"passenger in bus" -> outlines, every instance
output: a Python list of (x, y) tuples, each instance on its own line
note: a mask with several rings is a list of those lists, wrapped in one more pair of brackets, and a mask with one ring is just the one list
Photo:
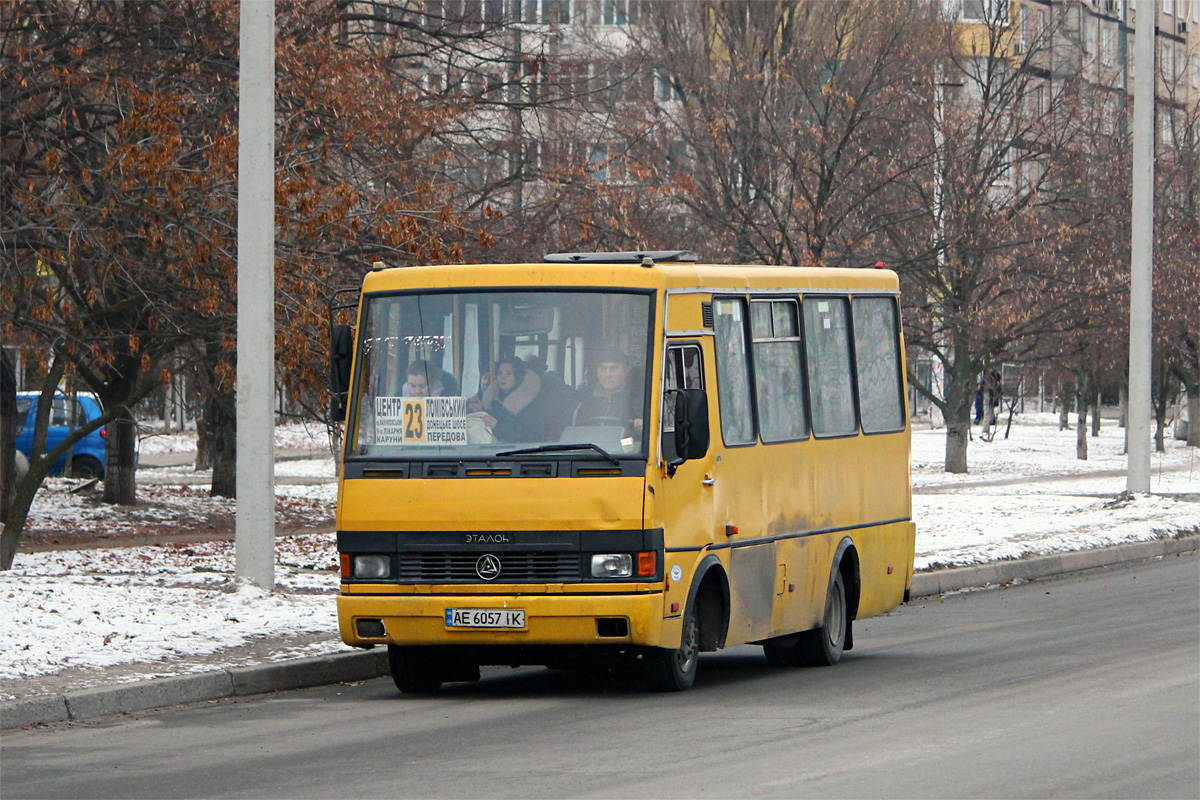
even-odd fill
[(643, 397), (631, 387), (629, 358), (620, 349), (608, 348), (601, 353), (597, 361), (595, 370), (596, 382), (575, 411), (573, 424), (577, 426), (621, 426), (626, 436), (640, 433), (643, 427), (642, 412)]
[(481, 412), (483, 407), (483, 397), (493, 380), (492, 372), (483, 372), (479, 378), (479, 387), (477, 393), (467, 399), (467, 409), (468, 413)]
[(497, 363), (495, 380), (489, 384), (482, 397), (483, 419), (497, 440), (504, 442), (522, 442), (537, 441), (542, 434), (543, 422), (542, 405), (539, 401), (542, 379), (519, 358), (509, 357)]
[(541, 381), (541, 387), (537, 401), (540, 406), (541, 429), (535, 438), (548, 441), (557, 441), (567, 426), (571, 424), (574, 412), (579, 403), (578, 395), (572, 387), (568, 386), (560, 374), (554, 370), (548, 369), (544, 359), (530, 354), (524, 360), (528, 369), (537, 373)]
[(403, 389), (403, 397), (440, 397), (457, 395), (457, 385), (453, 377), (444, 371), (425, 360), (416, 360), (411, 363), (407, 370), (407, 380)]

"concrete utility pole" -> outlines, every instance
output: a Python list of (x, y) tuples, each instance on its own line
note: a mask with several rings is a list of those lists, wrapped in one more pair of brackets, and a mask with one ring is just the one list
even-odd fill
[(1152, 270), (1154, 215), (1154, 150), (1156, 4), (1155, 0), (1143, 0), (1137, 10), (1134, 53), (1135, 72), (1133, 89), (1134, 99), (1132, 135), (1132, 201), (1129, 384), (1127, 427), (1127, 492), (1148, 493), (1150, 488), (1151, 348), (1152, 322)]
[(274, 118), (275, 37), (273, 0), (240, 0), (238, 217), (237, 378), (236, 574), (266, 590), (274, 590), (275, 503), (273, 466), (274, 450)]

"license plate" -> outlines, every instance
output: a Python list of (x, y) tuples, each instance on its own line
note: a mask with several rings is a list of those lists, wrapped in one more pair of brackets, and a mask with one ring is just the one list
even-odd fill
[(522, 629), (526, 627), (526, 615), (524, 609), (474, 609), (446, 608), (445, 613), (445, 623), (446, 627), (471, 628), (513, 628)]

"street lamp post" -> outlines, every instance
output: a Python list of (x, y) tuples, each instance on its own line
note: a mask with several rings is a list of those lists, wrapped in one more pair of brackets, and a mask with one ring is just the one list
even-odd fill
[(274, 98), (275, 61), (273, 0), (240, 0), (238, 204), (237, 375), (237, 451), (235, 549), (237, 576), (269, 591), (274, 587), (275, 504), (273, 467), (274, 443)]
[(1154, 141), (1156, 2), (1147, 0), (1139, 7), (1136, 22), (1134, 56), (1135, 64), (1132, 139), (1132, 213), (1130, 302), (1129, 389), (1127, 425), (1127, 492), (1147, 494), (1150, 490), (1150, 457), (1152, 294), (1152, 272), (1154, 209)]

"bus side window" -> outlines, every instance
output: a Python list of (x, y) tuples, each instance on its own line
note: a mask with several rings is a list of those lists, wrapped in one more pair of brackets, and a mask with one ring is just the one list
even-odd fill
[(797, 304), (795, 300), (754, 300), (751, 304), (751, 324), (757, 406), (761, 437), (764, 443), (792, 441), (807, 438), (808, 429), (803, 391), (801, 345), (797, 317)]
[(755, 421), (752, 408), (747, 346), (745, 302), (744, 298), (718, 297), (714, 299), (714, 333), (718, 386), (718, 401), (723, 439), (726, 445), (750, 444), (756, 441)]
[(818, 437), (853, 435), (858, 432), (851, 369), (848, 297), (808, 296), (803, 300), (804, 336), (813, 433)]
[(896, 305), (891, 297), (855, 297), (852, 304), (857, 380), (862, 427), (865, 433), (892, 432), (902, 430), (905, 426), (900, 365)]
[(662, 428), (662, 450), (665, 461), (669, 462), (675, 458), (674, 438), (675, 422), (674, 417), (675, 405), (671, 391), (679, 389), (704, 389), (703, 370), (701, 351), (698, 345), (671, 346), (667, 351), (663, 401), (661, 413), (663, 421)]

